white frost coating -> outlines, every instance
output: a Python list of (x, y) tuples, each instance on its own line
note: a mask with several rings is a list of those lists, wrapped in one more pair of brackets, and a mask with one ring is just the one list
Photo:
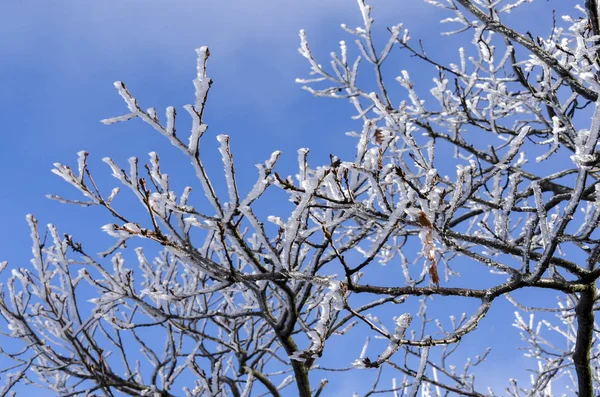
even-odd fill
[(282, 228), (286, 226), (280, 217), (270, 215), (267, 218), (268, 221), (277, 225)]
[(135, 99), (131, 95), (126, 88), (125, 84), (121, 81), (117, 81), (113, 83), (113, 84), (116, 89), (127, 105), (127, 106), (131, 113), (138, 115), (140, 110)]
[(305, 191), (310, 192), (314, 192), (316, 189), (318, 185), (318, 180), (317, 182), (314, 178), (310, 178), (303, 181), (302, 180), (301, 186)]
[(289, 385), (294, 381), (294, 377), (292, 375), (288, 375), (277, 387), (277, 390), (281, 390), (285, 387)]
[(393, 47), (396, 43), (401, 32), (403, 24), (398, 24), (391, 27), (391, 34), (386, 45), (381, 52), (379, 56), (379, 63), (383, 62), (388, 56)]
[(331, 298), (333, 310), (340, 311), (344, 308), (345, 302), (345, 298), (344, 293), (341, 287), (341, 283), (336, 280), (332, 280), (329, 285), (330, 292), (325, 296)]
[(139, 225), (129, 222), (131, 223), (125, 223), (123, 227), (128, 231), (135, 234), (139, 233), (143, 232), (142, 231), (139, 226)]
[(259, 167), (260, 173), (258, 179), (252, 188), (252, 189), (244, 199), (240, 205), (245, 207), (249, 206), (249, 205), (263, 194), (269, 185), (269, 181), (264, 173), (264, 170)]
[(394, 318), (396, 325), (394, 334), (394, 338), (399, 339), (397, 340), (403, 339), (407, 328), (409, 327), (412, 320), (412, 316), (410, 314), (406, 313)]
[(194, 216), (190, 216), (185, 218), (184, 219), (185, 224), (202, 228), (210, 229), (208, 226), (201, 222), (200, 222), (198, 218)]
[(162, 217), (166, 217), (166, 210), (167, 206), (163, 196), (159, 193), (156, 192), (151, 194), (148, 201), (150, 205), (150, 206), (155, 213)]
[(515, 156), (518, 152), (521, 146), (522, 146), (527, 135), (531, 129), (530, 127), (523, 127), (519, 133), (510, 143), (510, 148), (508, 152), (505, 156), (500, 163), (507, 165)]
[(410, 391), (408, 394), (409, 397), (416, 397), (419, 389), (419, 387), (422, 383), (427, 365), (428, 358), (429, 354), (430, 346), (427, 346), (421, 349), (421, 354), (419, 367), (412, 386)]
[(208, 127), (207, 125), (200, 123), (200, 117), (192, 105), (185, 105), (184, 107), (188, 112), (192, 118), (192, 132), (190, 136), (188, 148), (188, 154), (192, 159), (192, 163), (196, 172), (196, 176), (200, 181), (204, 191), (204, 193), (218, 215), (218, 216), (222, 216), (222, 209), (218, 202), (210, 182), (201, 162), (198, 157), (199, 143), (201, 137)]
[(39, 234), (38, 229), (37, 221), (32, 214), (27, 214), (26, 219), (29, 225), (31, 231), (30, 236), (32, 240), (32, 250), (33, 258), (30, 260), (36, 270), (40, 274), (44, 274), (44, 269), (43, 262), (41, 254), (41, 243)]
[(322, 179), (325, 169), (319, 169), (315, 176), (311, 177), (311, 182), (306, 183), (305, 192), (301, 197), (302, 197), (300, 202), (289, 217), (285, 227), (285, 237), (283, 241), (283, 249), (280, 257), (281, 264), (289, 270), (292, 246), (297, 238), (299, 229), (301, 225), (301, 218), (310, 202), (314, 193)]
[(326, 196), (334, 199), (339, 201), (344, 200), (344, 196), (341, 190), (339, 185), (336, 181), (333, 173), (330, 173), (325, 176), (323, 183), (323, 186), (326, 190)]
[(586, 129), (580, 129), (575, 138), (575, 154), (570, 157), (577, 167), (583, 170), (591, 170), (593, 166), (597, 163), (598, 159), (591, 152), (587, 150), (586, 145), (590, 138), (590, 130)]
[(156, 110), (156, 109), (152, 107), (148, 109), (147, 110), (146, 112), (152, 120), (157, 121), (158, 121)]
[(194, 107), (190, 105), (185, 105), (184, 108), (189, 113), (192, 118), (192, 124), (191, 133), (189, 138), (188, 149), (189, 153), (194, 156), (198, 153), (199, 147), (199, 143), (202, 136), (207, 129), (208, 125), (201, 123), (200, 117), (198, 113)]
[(410, 100), (413, 105), (413, 111), (418, 114), (426, 113), (426, 109), (423, 106), (423, 101), (419, 100), (418, 96), (414, 88), (414, 83), (410, 80), (410, 76), (407, 70), (401, 70), (401, 76), (396, 77), (396, 81), (398, 81), (404, 88), (408, 90)]
[(168, 191), (169, 187), (168, 176), (165, 174), (161, 174), (160, 165), (160, 158), (156, 152), (149, 152), (150, 162), (150, 174), (152, 178), (163, 191)]
[(566, 131), (566, 127), (562, 124), (557, 116), (552, 117), (552, 131), (553, 137), (545, 141), (540, 142), (539, 144), (551, 144), (550, 148), (547, 152), (540, 156), (536, 157), (536, 161), (539, 162), (543, 161), (547, 159), (554, 153), (559, 150), (559, 140), (560, 134)]
[(106, 157), (101, 160), (110, 166), (113, 172), (112, 176), (119, 180), (120, 181), (124, 184), (128, 186), (130, 186), (130, 184), (125, 177), (124, 173), (123, 172), (114, 162), (111, 158), (107, 157)]
[(166, 108), (166, 127), (165, 131), (167, 135), (174, 136), (176, 133), (176, 111), (174, 107), (170, 106)]
[(379, 148), (375, 147), (373, 147), (366, 151), (363, 161), (363, 164), (362, 164), (365, 169), (369, 171), (373, 171), (377, 169), (379, 165), (379, 159), (380, 155)]
[(459, 49), (460, 63), (460, 71), (462, 74), (466, 74), (466, 62), (465, 51), (464, 47), (460, 47)]
[(204, 105), (212, 80), (209, 78), (207, 78), (206, 71), (207, 61), (210, 54), (208, 47), (204, 46), (196, 49), (197, 57), (197, 76), (193, 81), (195, 89), (195, 99), (196, 97), (195, 106), (196, 110), (200, 111), (200, 110)]
[(370, 340), (371, 339), (367, 337), (364, 344), (360, 354), (359, 357), (360, 361), (361, 359), (361, 363), (362, 365), (362, 360), (365, 358), (368, 347)]
[(112, 189), (111, 192), (106, 201), (108, 205), (109, 204), (114, 200), (114, 199), (119, 192), (120, 190), (120, 188), (116, 187)]
[(309, 149), (305, 148), (301, 148), (297, 151), (298, 155), (298, 159), (299, 173), (297, 178), (300, 185), (302, 185), (306, 179), (308, 175), (306, 174), (308, 173), (307, 156), (309, 152)]
[(547, 214), (545, 209), (541, 190), (537, 181), (530, 183), (534, 193), (535, 202), (538, 215), (542, 238), (542, 243), (544, 247), (548, 246), (551, 242), (551, 237), (547, 218)]
[(86, 160), (89, 153), (88, 152), (83, 150), (78, 152), (78, 173), (79, 177), (78, 179), (82, 184), (85, 175), (84, 174), (86, 164)]
[(390, 209), (386, 200), (385, 195), (379, 183), (373, 174), (374, 173), (369, 173), (366, 175), (369, 182), (369, 194), (374, 195), (373, 199), (376, 197), (379, 206), (383, 212), (387, 213), (391, 212), (391, 207)]
[[(394, 334), (390, 337), (388, 346), (386, 348), (380, 355), (377, 361), (382, 363), (390, 359), (393, 354), (400, 348), (401, 342), (405, 337), (405, 333), (410, 324), (412, 320), (412, 316), (407, 313), (402, 315), (394, 318), (396, 326), (395, 327)], [(377, 318), (370, 317), (373, 321), (378, 322)], [(385, 327), (381, 327), (381, 328), (385, 330)]]
[(55, 162), (57, 163), (52, 163), (55, 168), (51, 170), (51, 172), (59, 176), (69, 183), (72, 184), (76, 179), (69, 166), (62, 165), (61, 163)]
[(376, 238), (371, 247), (369, 251), (365, 253), (365, 257), (374, 257), (379, 250), (392, 233), (397, 227), (398, 220), (405, 212), (408, 213), (415, 209), (413, 208), (405, 209), (409, 202), (407, 199), (404, 199), (399, 202), (394, 210), (389, 217), (388, 221), (382, 229), (378, 230)]
[(265, 162), (265, 167), (270, 170), (273, 168), (277, 160), (281, 154), (282, 152), (278, 150), (272, 153), (268, 161)]
[(492, 197), (493, 201), (495, 204), (499, 204), (502, 199), (502, 188), (501, 184), (502, 180), (502, 175), (501, 173), (497, 173), (492, 179)]
[(493, 63), (493, 58), (488, 44), (481, 41), (479, 41), (478, 43), (477, 41), (478, 46), (482, 59), (488, 62), (489, 63)]
[(347, 65), (347, 46), (345, 41), (343, 40), (339, 42), (340, 48), (341, 59), (343, 64), (346, 65)]
[(250, 397), (251, 395), (252, 388), (254, 383), (254, 372), (250, 371), (246, 379), (246, 384), (244, 389), (240, 397)]
[[(357, 152), (356, 157), (354, 163), (356, 166), (360, 165), (367, 150), (369, 139), (369, 134), (371, 130), (371, 125), (368, 121), (364, 121), (363, 127), (357, 147)], [(356, 177), (355, 175), (352, 181), (353, 185), (356, 181)]]
[(270, 183), (268, 176), (271, 173), (274, 166), (281, 153), (280, 151), (276, 151), (271, 154), (269, 159), (264, 164), (257, 164), (256, 166), (259, 171), (259, 175), (257, 181), (252, 189), (240, 204), (240, 206), (248, 206), (263, 194), (266, 189)]
[(180, 197), (180, 205), (182, 206), (186, 206), (192, 189), (190, 186), (186, 186)]
[(136, 113), (130, 113), (125, 115), (104, 119), (100, 120), (100, 122), (106, 125), (109, 125), (114, 124), (120, 122), (124, 122), (132, 119), (138, 117), (137, 111)]
[(311, 52), (307, 41), (306, 34), (305, 30), (301, 29), (299, 33), (301, 44), (300, 42), (300, 47), (298, 50), (301, 55), (308, 60), (311, 68), (311, 72), (318, 75), (323, 75), (324, 72), (320, 65), (316, 62)]
[(131, 237), (132, 233), (126, 230), (124, 230), (117, 225), (115, 224), (108, 224), (101, 227), (102, 230), (111, 236), (117, 238), (124, 238)]
[(255, 234), (261, 243), (263, 247), (268, 250), (269, 257), (273, 262), (278, 270), (281, 269), (281, 263), (279, 257), (270, 243), (267, 238), (263, 226), (259, 221), (252, 211), (250, 207), (246, 206), (240, 206), (239, 208), (241, 212), (245, 215), (252, 226), (256, 232)]
[[(594, 113), (592, 117), (592, 122), (591, 126), (590, 131), (585, 142), (585, 146), (583, 149), (582, 155), (586, 155), (594, 153), (597, 144), (600, 131), (600, 98), (596, 103)], [(595, 80), (595, 76), (590, 80), (594, 81), (595, 86), (597, 91), (600, 92), (600, 85)]]
[(229, 143), (229, 136), (221, 134), (216, 137), (220, 144), (219, 151), (221, 154), (224, 166), (224, 170), (227, 187), (229, 198), (230, 212), (233, 212), (238, 204), (239, 198), (234, 173), (234, 165)]
[(448, 79), (443, 79), (441, 82), (438, 78), (434, 78), (433, 80), (436, 86), (435, 87), (430, 89), (430, 93), (438, 100), (439, 104), (443, 107), (445, 107), (445, 96), (448, 83)]
[(314, 329), (310, 330), (306, 333), (310, 340), (311, 345), (307, 351), (297, 351), (290, 357), (297, 361), (304, 361), (307, 352), (311, 357), (316, 358), (320, 356), (323, 350), (328, 331), (332, 323), (333, 318), (336, 313), (344, 308), (344, 302), (345, 300), (344, 293), (341, 288), (341, 282), (334, 280), (330, 280), (328, 286), (329, 290), (325, 295), (319, 305), (318, 321)]
[(600, 159), (598, 158), (597, 154), (582, 154), (581, 153), (570, 156), (571, 159), (579, 169), (589, 171), (593, 169), (597, 166)]
[(60, 237), (57, 228), (52, 224), (47, 224), (47, 229), (52, 237), (54, 245), (52, 253), (47, 256), (53, 260), (57, 260), (63, 263), (67, 262), (66, 254), (68, 246), (66, 241), (63, 241)]
[(530, 3), (534, 1), (532, 0), (518, 0), (513, 3), (510, 3), (505, 5), (497, 11), (500, 13), (502, 12), (509, 13), (515, 8), (525, 3)]
[(130, 172), (129, 176), (130, 180), (133, 185), (133, 186), (137, 186), (138, 182), (138, 161), (137, 157), (132, 157), (128, 160), (130, 167)]
[(422, 210), (416, 207), (411, 207), (406, 209), (405, 208), (404, 212), (411, 217), (415, 219), (417, 219), (420, 217)]
[(98, 199), (93, 195), (83, 183), (85, 164), (85, 157), (88, 152), (79, 152), (78, 169), (79, 167), (79, 175), (77, 178), (69, 166), (62, 165), (61, 163), (53, 163), (54, 167), (51, 172), (59, 176), (68, 183), (80, 191), (83, 195), (91, 200), (90, 202), (85, 202), (77, 200), (68, 200), (56, 195), (48, 195), (49, 198), (65, 203), (73, 203), (86, 206), (94, 203), (98, 203)]
[(502, 201), (502, 210), (497, 212), (499, 213), (496, 219), (495, 226), (495, 234), (501, 238), (510, 238), (509, 227), (509, 215), (516, 201), (516, 196), (518, 189), (518, 185), (522, 179), (521, 174), (515, 173), (509, 176), (509, 181), (508, 194)]

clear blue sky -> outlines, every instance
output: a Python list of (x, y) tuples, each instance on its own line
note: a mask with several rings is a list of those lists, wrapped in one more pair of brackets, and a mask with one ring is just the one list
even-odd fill
[[(284, 150), (283, 164), (294, 164), (298, 147), (311, 147), (314, 162), (324, 162), (329, 153), (351, 152), (356, 143), (343, 132), (361, 128), (360, 124), (350, 120), (351, 108), (346, 102), (315, 99), (294, 82), (295, 77), (307, 77), (308, 66), (297, 52), (299, 28), (307, 29), (313, 49), (327, 63), (327, 53), (336, 49), (339, 39), (349, 39), (339, 27), (342, 22), (352, 26), (361, 22), (358, 8), (353, 0), (286, 2), (270, 0), (256, 2), (244, 1), (164, 1), (108, 0), (102, 2), (48, 1), (6, 2), (0, 3), (0, 80), (0, 107), (4, 122), (0, 145), (2, 188), (0, 192), (1, 217), (0, 242), (11, 241), (10, 250), (0, 246), (2, 257), (14, 263), (27, 257), (28, 235), (24, 215), (30, 212), (39, 217), (42, 224), (52, 222), (64, 227), (81, 226), (77, 210), (47, 200), (44, 194), (70, 192), (50, 170), (54, 161), (73, 165), (78, 151), (84, 149), (90, 152), (89, 162), (97, 178), (108, 177), (107, 167), (99, 160), (109, 155), (122, 164), (130, 155), (144, 158), (153, 150), (165, 157), (174, 153), (160, 136), (138, 122), (106, 127), (98, 120), (126, 113), (126, 108), (111, 84), (116, 80), (124, 81), (144, 107), (155, 106), (162, 117), (166, 105), (181, 106), (194, 100), (192, 81), (195, 71), (195, 48), (206, 44), (212, 49), (208, 72), (214, 81), (206, 117), (210, 128), (203, 143), (205, 159), (218, 159), (216, 134), (231, 134), (233, 150), (243, 176), (243, 164), (254, 181), (254, 164), (264, 161), (273, 150)], [(436, 10), (417, 1), (417, 9), (392, 13), (391, 1), (375, 1), (380, 10), (381, 30), (405, 15), (407, 19)]]
[[(106, 127), (98, 120), (126, 113), (126, 107), (112, 86), (113, 81), (122, 79), (144, 107), (155, 106), (162, 118), (166, 105), (180, 106), (193, 101), (192, 81), (195, 71), (195, 48), (207, 44), (210, 48), (209, 76), (214, 80), (206, 116), (210, 128), (204, 138), (203, 155), (215, 176), (220, 178), (221, 166), (215, 135), (230, 134), (241, 183), (247, 186), (255, 180), (254, 164), (264, 161), (273, 150), (283, 150), (282, 175), (294, 172), (297, 148), (310, 147), (312, 164), (327, 162), (329, 153), (349, 155), (357, 142), (343, 133), (362, 128), (359, 123), (351, 120), (352, 108), (347, 102), (314, 98), (293, 82), (296, 77), (307, 77), (308, 66), (297, 52), (299, 28), (307, 29), (312, 48), (324, 64), (341, 39), (351, 39), (338, 27), (342, 23), (355, 27), (361, 22), (358, 8), (354, 0), (252, 1), (160, 0), (37, 1), (5, 1), (0, 3), (0, 110), (4, 124), (0, 136), (0, 260), (9, 260), (11, 266), (27, 266), (30, 256), (29, 232), (25, 220), (25, 213), (34, 213), (42, 225), (55, 222), (61, 231), (73, 234), (84, 241), (101, 236), (100, 226), (112, 220), (99, 211), (61, 205), (45, 198), (45, 194), (52, 193), (78, 198), (73, 190), (50, 172), (53, 161), (74, 165), (77, 151), (84, 149), (90, 152), (89, 164), (98, 182), (113, 185), (108, 167), (100, 160), (109, 155), (123, 166), (130, 155), (146, 159), (149, 151), (157, 151), (166, 162), (178, 154), (154, 131), (137, 121)], [(385, 27), (403, 21), (414, 37), (423, 38), (429, 52), (456, 52), (438, 34), (437, 20), (449, 15), (418, 0), (374, 0), (376, 27), (385, 41)], [(433, 74), (416, 75), (412, 75), (429, 85)], [(538, 1), (539, 6), (557, 7), (560, 1)], [(391, 79), (405, 66), (392, 64)], [(357, 341), (352, 357), (359, 353), (363, 341)], [(505, 377), (500, 367), (496, 374), (503, 385)], [(477, 339), (483, 344), (486, 336)]]

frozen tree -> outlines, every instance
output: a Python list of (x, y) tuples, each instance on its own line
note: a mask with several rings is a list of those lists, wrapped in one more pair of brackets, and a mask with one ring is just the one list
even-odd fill
[[(208, 128), (204, 118), (211, 81), (207, 74), (208, 47), (199, 48), (194, 103), (184, 107), (192, 127), (188, 134), (171, 106), (163, 117), (153, 108), (145, 110), (121, 81), (114, 85), (129, 109), (124, 115), (104, 120), (105, 125), (140, 118), (189, 159), (196, 176), (183, 191), (175, 191), (157, 153), (152, 152), (143, 168), (135, 157), (123, 168), (108, 157), (103, 159), (117, 181), (113, 190), (105, 191), (92, 179), (87, 152), (79, 152), (76, 168), (57, 163), (52, 171), (78, 190), (80, 198), (50, 197), (63, 203), (100, 207), (109, 215), (103, 230), (114, 239), (114, 245), (101, 254), (89, 253), (82, 238), (60, 233), (53, 224), (42, 230), (33, 216), (28, 216), (33, 244), (32, 266), (19, 268), (2, 263), (6, 278), (0, 300), (3, 328), (2, 395), (8, 395), (18, 382), (40, 386), (60, 395), (221, 396), (338, 395), (325, 387), (329, 380), (355, 373), (371, 385), (366, 395), (381, 393), (397, 396), (548, 396), (565, 393), (589, 396), (600, 394), (600, 348), (595, 321), (600, 245), (596, 228), (600, 219), (600, 156), (597, 150), (600, 128), (600, 21), (598, 0), (587, 0), (571, 9), (573, 15), (557, 16), (544, 37), (511, 28), (509, 13), (524, 12), (533, 0), (425, 0), (433, 7), (442, 7), (451, 39), (465, 42), (452, 56), (431, 54), (401, 26), (376, 27), (369, 4), (358, 0), (363, 26), (341, 28), (355, 41), (351, 46), (342, 41), (326, 68), (313, 53), (303, 30), (299, 52), (310, 65), (310, 77), (297, 80), (314, 96), (343, 99), (351, 104), (360, 131), (349, 133), (357, 142), (353, 158), (332, 157), (329, 164), (311, 165), (308, 148), (298, 150), (298, 172), (286, 178), (274, 170), (281, 153), (275, 152), (258, 166), (257, 181), (248, 192), (238, 188), (229, 136), (217, 135), (227, 193), (219, 197), (206, 169), (218, 167), (204, 162), (199, 148)], [(498, 302), (513, 304), (516, 315), (499, 321), (520, 331), (530, 372), (516, 372), (500, 391), (476, 380), (497, 368), (485, 347), (471, 358), (461, 352)], [(338, 362), (327, 350), (336, 337), (360, 343), (354, 362)], [(265, 213), (263, 202), (283, 195), (293, 204), (288, 214)], [(138, 211), (118, 201), (127, 194), (139, 204)], [(381, 277), (382, 265), (386, 266), (396, 277)], [(422, 83), (425, 73), (430, 73), (434, 84)], [(419, 70), (402, 70), (418, 60)], [(549, 291), (559, 300), (548, 300), (544, 291)]]

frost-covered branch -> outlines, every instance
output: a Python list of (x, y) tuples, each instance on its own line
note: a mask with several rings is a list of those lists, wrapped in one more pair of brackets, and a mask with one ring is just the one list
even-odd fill
[[(532, 365), (531, 378), (507, 380), (509, 395), (550, 395), (568, 379), (570, 390), (586, 396), (600, 393), (595, 315), (598, 308), (596, 286), (600, 271), (598, 143), (600, 135), (598, 3), (592, 0), (576, 8), (577, 16), (563, 16), (543, 38), (504, 23), (505, 13), (523, 11), (532, 1), (425, 0), (448, 14), (442, 22), (454, 26), (442, 34), (466, 41), (450, 58), (413, 39), (405, 24), (379, 28), (372, 5), (357, 0), (362, 26), (342, 28), (355, 44), (341, 43), (327, 67), (316, 58), (305, 30), (300, 33), (300, 54), (309, 64), (309, 77), (296, 80), (315, 96), (348, 100), (357, 122), (354, 153), (315, 165), (308, 148), (291, 155), (298, 165), (293, 175), (282, 175), (275, 167), (287, 154), (277, 151), (257, 165), (257, 179), (247, 189), (239, 176), (246, 166), (235, 162), (235, 138), (218, 134), (220, 163), (206, 163), (201, 142), (209, 136), (205, 118), (212, 81), (208, 72), (209, 48), (198, 48), (193, 103), (184, 107), (189, 117), (188, 133), (174, 107), (166, 107), (164, 118), (153, 108), (144, 108), (122, 81), (114, 84), (127, 107), (125, 114), (101, 121), (107, 125), (139, 118), (166, 139), (190, 163), (196, 179), (178, 188), (168, 175), (176, 171), (154, 151), (146, 162), (133, 156), (125, 166), (105, 157), (115, 183), (107, 189), (93, 179), (94, 156), (81, 150), (74, 167), (55, 162), (53, 172), (74, 187), (79, 197), (48, 196), (61, 203), (104, 209), (107, 224), (97, 227), (114, 240), (102, 253), (91, 253), (82, 238), (60, 234), (54, 224), (42, 229), (34, 216), (27, 216), (32, 240), (31, 266), (16, 267), (0, 264), (6, 275), (0, 300), (6, 342), (0, 351), (6, 358), (4, 395), (18, 383), (38, 385), (60, 395), (122, 394), (154, 396), (297, 395), (305, 397), (326, 393), (327, 378), (314, 386), (312, 371), (326, 370), (332, 376), (350, 371), (375, 378), (366, 394), (391, 393), (397, 396), (499, 395), (476, 381), (494, 355), (484, 347), (470, 358), (461, 353), (465, 343), (495, 311), (505, 296), (518, 310), (513, 324), (521, 334)], [(323, 366), (333, 338), (367, 341), (355, 361)], [(559, 304), (551, 308), (529, 299), (550, 291), (560, 296)], [(283, 193), (293, 205), (291, 209), (269, 201)], [(535, 312), (542, 319), (525, 321), (519, 311)], [(227, 192), (220, 197), (214, 175), (222, 179)], [(430, 71), (432, 83), (426, 86), (422, 77)]]

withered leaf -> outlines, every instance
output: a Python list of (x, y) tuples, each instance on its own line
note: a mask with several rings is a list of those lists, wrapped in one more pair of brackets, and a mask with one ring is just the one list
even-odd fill
[(437, 265), (435, 261), (432, 261), (429, 269), (429, 273), (432, 281), (438, 288), (440, 287), (439, 282), (439, 277), (437, 269)]
[(432, 224), (431, 223), (424, 212), (422, 211), (420, 211), (417, 219), (418, 223), (423, 227), (432, 228)]

